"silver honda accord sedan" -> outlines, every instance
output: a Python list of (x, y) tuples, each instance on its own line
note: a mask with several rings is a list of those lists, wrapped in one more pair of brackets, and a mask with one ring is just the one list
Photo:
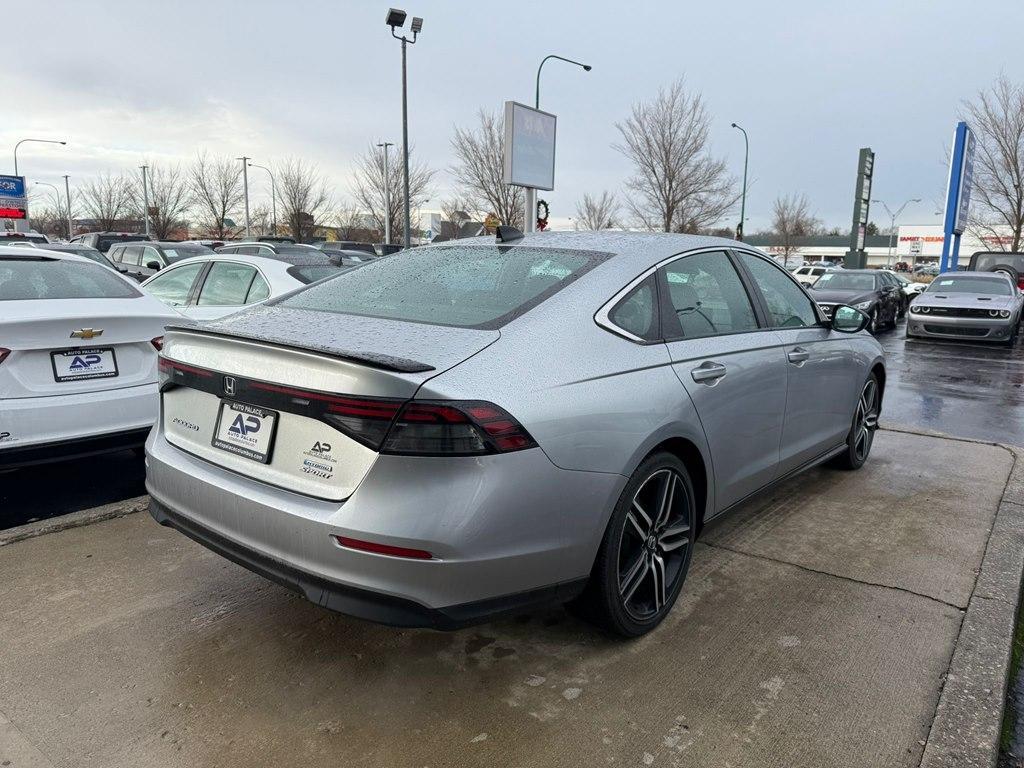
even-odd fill
[(663, 620), (682, 589), (696, 538), (705, 524), (771, 484), (828, 460), (846, 469), (860, 468), (870, 451), (885, 387), (884, 358), (860, 311), (842, 306), (826, 321), (804, 289), (774, 261), (736, 241), (687, 235), (624, 233), (519, 233), (501, 230), (497, 238), (477, 238), (401, 252), (204, 326), (169, 327), (161, 356), (161, 416), (146, 445), (151, 514), (211, 549), (336, 611), (392, 625), (455, 628), (547, 601), (562, 601), (616, 634), (642, 635)]

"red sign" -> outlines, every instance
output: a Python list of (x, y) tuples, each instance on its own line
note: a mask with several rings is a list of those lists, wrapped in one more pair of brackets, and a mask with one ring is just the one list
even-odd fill
[(0, 207), (0, 219), (17, 219), (22, 220), (27, 219), (26, 210), (22, 208), (8, 208)]

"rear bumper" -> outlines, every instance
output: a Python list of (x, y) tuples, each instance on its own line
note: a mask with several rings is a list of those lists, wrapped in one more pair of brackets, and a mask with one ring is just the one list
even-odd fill
[(144, 446), (150, 427), (141, 429), (35, 445), (21, 446), (0, 450), (0, 469), (9, 469), (95, 455)]
[[(620, 475), (560, 470), (538, 448), (499, 456), (443, 458), (379, 456), (353, 495), (341, 502), (326, 501), (265, 484), (195, 456), (168, 443), (158, 425), (147, 443), (147, 488), (153, 501), (153, 516), (237, 563), (305, 595), (309, 600), (333, 610), (386, 624), (450, 628), (480, 621), (539, 602), (570, 599), (588, 577), (607, 519), (626, 479)], [(431, 560), (405, 559), (340, 547), (335, 536), (432, 552)]]
[(437, 609), (432, 609), (410, 600), (338, 584), (273, 559), (257, 551), (240, 545), (151, 500), (149, 510), (152, 517), (162, 525), (174, 528), (216, 553), (286, 588), (301, 594), (309, 601), (333, 611), (382, 624), (403, 627), (424, 627), (442, 630), (452, 630), (479, 623), (541, 604), (570, 600), (581, 592), (587, 579), (548, 586), (525, 592)]
[(141, 445), (157, 416), (159, 403), (156, 383), (89, 393), (0, 400), (0, 466), (9, 467), (93, 454)]

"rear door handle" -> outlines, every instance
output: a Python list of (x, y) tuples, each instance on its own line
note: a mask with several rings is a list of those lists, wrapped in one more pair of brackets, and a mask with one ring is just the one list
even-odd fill
[(801, 347), (796, 347), (788, 353), (788, 358), (789, 362), (798, 365), (800, 365), (808, 360), (810, 355), (808, 351)]
[(728, 369), (724, 365), (711, 361), (706, 361), (699, 366), (691, 370), (691, 375), (694, 381), (698, 383), (713, 383), (726, 375)]

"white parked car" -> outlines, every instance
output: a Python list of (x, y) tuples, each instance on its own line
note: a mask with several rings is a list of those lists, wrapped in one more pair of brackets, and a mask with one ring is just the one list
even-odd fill
[(182, 260), (144, 281), (140, 287), (181, 314), (198, 321), (213, 320), (273, 297), (281, 295), (310, 283), (338, 273), (348, 267), (339, 260), (314, 249), (304, 249), (298, 252), (255, 256), (235, 253), (211, 253)]
[(181, 321), (181, 317), (156, 300), (142, 293), (133, 282), (112, 270), (83, 257), (36, 248), (4, 247), (0, 249), (0, 469), (142, 446), (158, 412), (157, 359), (165, 324)]
[(823, 273), (835, 271), (835, 269), (831, 267), (809, 265), (800, 267), (790, 272), (799, 282), (806, 286), (812, 286)]
[(905, 274), (886, 269), (884, 271), (892, 276), (900, 285), (901, 289), (908, 301), (912, 299), (928, 288), (928, 283), (918, 282), (908, 279)]

